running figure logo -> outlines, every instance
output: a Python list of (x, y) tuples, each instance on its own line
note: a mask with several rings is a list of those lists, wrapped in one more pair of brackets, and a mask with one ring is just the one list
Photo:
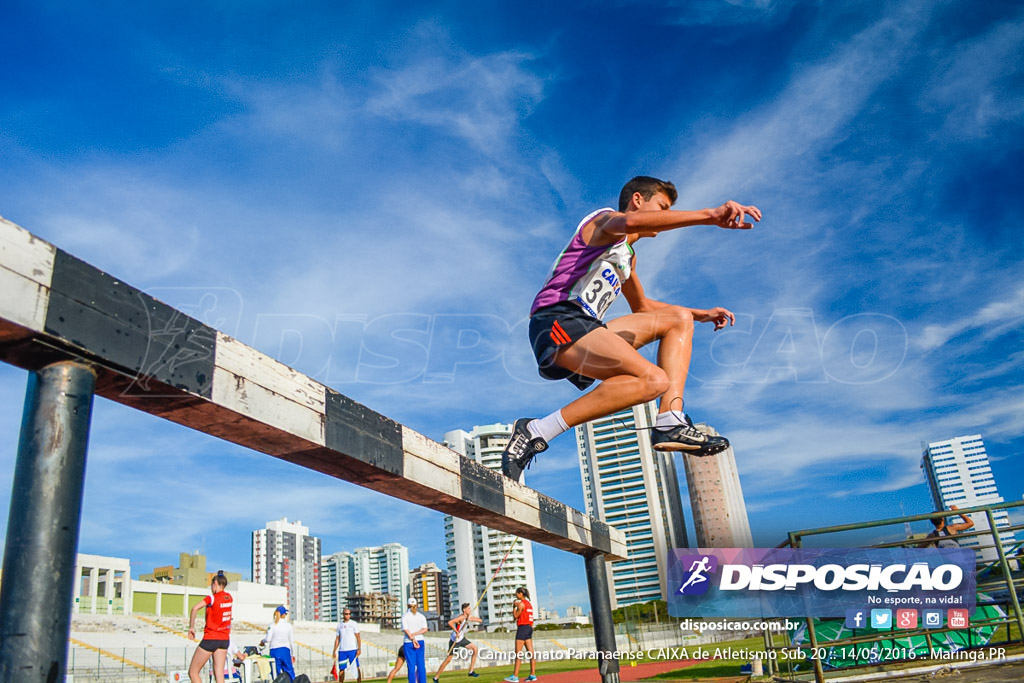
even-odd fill
[(688, 573), (677, 592), (683, 595), (700, 595), (706, 593), (711, 584), (708, 575), (716, 571), (718, 562), (715, 555), (693, 555), (680, 558), (680, 562), (686, 569)]

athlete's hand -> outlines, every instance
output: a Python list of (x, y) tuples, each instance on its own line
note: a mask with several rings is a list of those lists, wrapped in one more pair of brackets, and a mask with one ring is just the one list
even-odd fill
[(709, 322), (714, 323), (714, 328), (716, 331), (727, 326), (731, 326), (735, 324), (735, 315), (730, 311), (722, 307), (715, 307), (704, 312), (704, 314), (694, 318), (701, 322)]
[(194, 628), (190, 628), (188, 632), (188, 638), (191, 640), (195, 640), (195, 630)]
[(730, 200), (712, 211), (713, 215), (713, 224), (726, 229), (751, 229), (753, 224), (745, 221), (746, 215), (755, 221), (760, 221), (762, 215), (760, 210), (754, 206), (745, 206)]

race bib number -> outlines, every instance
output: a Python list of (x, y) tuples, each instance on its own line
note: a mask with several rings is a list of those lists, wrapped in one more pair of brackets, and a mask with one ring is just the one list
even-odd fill
[(621, 284), (617, 267), (607, 261), (600, 261), (597, 268), (592, 270), (590, 278), (582, 282), (575, 299), (583, 308), (586, 312), (600, 320), (606, 313), (621, 291)]

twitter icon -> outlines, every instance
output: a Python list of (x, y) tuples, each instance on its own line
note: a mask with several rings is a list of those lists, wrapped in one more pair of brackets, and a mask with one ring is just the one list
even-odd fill
[(892, 627), (892, 613), (890, 609), (871, 609), (871, 627), (878, 629), (886, 629)]

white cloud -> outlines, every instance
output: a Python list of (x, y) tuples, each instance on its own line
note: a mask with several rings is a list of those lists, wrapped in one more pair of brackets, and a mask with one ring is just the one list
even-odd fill
[(978, 330), (981, 338), (991, 338), (1011, 329), (1018, 327), (1024, 322), (1024, 287), (1019, 287), (1007, 296), (992, 300), (973, 310), (970, 314), (950, 322), (936, 323), (925, 326), (916, 342), (922, 350), (929, 351), (938, 348), (964, 332)]
[[(431, 54), (427, 56), (422, 55), (393, 69), (379, 71), (375, 76), (379, 91), (366, 102), (366, 111), (398, 120), (418, 123), (462, 138), (477, 150), (492, 155), (505, 154), (509, 142), (518, 133), (520, 121), (543, 96), (544, 82), (524, 67), (534, 57), (524, 52), (511, 51), (484, 55)], [(422, 24), (415, 33), (431, 42), (444, 32), (431, 24)]]
[(284, 82), (222, 78), (217, 81), (225, 94), (242, 105), (244, 112), (226, 118), (198, 136), (219, 147), (225, 143), (219, 136), (226, 134), (237, 142), (259, 148), (283, 145), (287, 148), (306, 147), (308, 151), (315, 150), (317, 156), (340, 153), (356, 134), (355, 100), (333, 73), (323, 67), (318, 81), (313, 83), (288, 81)]

